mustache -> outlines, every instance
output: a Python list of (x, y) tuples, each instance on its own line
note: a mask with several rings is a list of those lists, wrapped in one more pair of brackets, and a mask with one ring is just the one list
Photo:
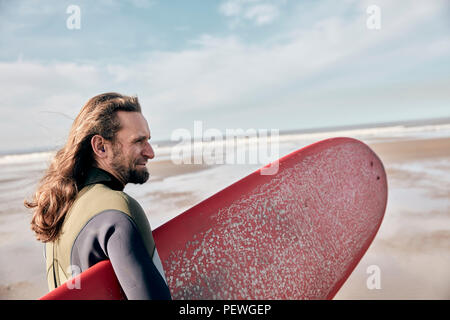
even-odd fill
[(148, 161), (148, 158), (142, 158), (136, 161), (135, 162), (134, 164), (137, 165), (146, 165)]

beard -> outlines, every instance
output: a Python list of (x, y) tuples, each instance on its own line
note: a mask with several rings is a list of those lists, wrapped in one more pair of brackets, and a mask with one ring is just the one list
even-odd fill
[(149, 178), (149, 173), (146, 167), (138, 168), (136, 165), (138, 160), (131, 160), (133, 159), (127, 160), (124, 156), (120, 149), (113, 148), (114, 159), (111, 164), (112, 169), (114, 170), (116, 174), (120, 176), (122, 181), (126, 184), (128, 183), (141, 184), (145, 183)]

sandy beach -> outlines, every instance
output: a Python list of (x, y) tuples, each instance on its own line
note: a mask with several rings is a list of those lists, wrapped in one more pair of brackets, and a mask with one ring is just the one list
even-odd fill
[[(386, 215), (378, 234), (368, 251), (335, 298), (340, 299), (450, 299), (450, 180), (448, 175), (450, 171), (450, 138), (439, 138), (435, 139), (404, 139), (369, 142), (370, 147), (375, 151), (384, 163), (388, 178), (389, 196)], [(29, 194), (46, 164), (34, 168), (22, 187), (18, 181), (16, 187), (24, 190), (9, 198), (8, 206), (0, 211), (0, 255), (2, 259), (0, 266), (0, 299), (36, 299), (48, 292), (44, 269), (43, 244), (35, 241), (29, 227), (31, 213), (22, 206), (23, 198)], [(235, 170), (236, 174), (218, 176), (214, 170), (221, 168), (204, 165), (174, 165), (170, 160), (150, 161), (149, 170), (152, 176), (149, 183), (154, 183), (155, 187), (139, 192), (139, 186), (133, 186), (130, 191), (146, 210), (152, 226), (181, 212), (225, 187), (253, 168), (249, 167)], [(381, 289), (368, 289), (366, 282), (368, 277), (367, 268), (372, 265), (378, 266), (381, 272)], [(201, 192), (197, 192), (196, 186), (207, 186), (213, 178), (218, 180), (214, 185), (216, 189), (204, 187)], [(12, 181), (2, 177), (0, 192), (5, 192), (5, 186)], [(176, 185), (187, 185), (184, 189), (173, 188), (174, 183), (173, 179), (178, 179)], [(169, 188), (164, 183), (168, 181), (173, 181)], [(5, 201), (6, 194), (1, 200)]]

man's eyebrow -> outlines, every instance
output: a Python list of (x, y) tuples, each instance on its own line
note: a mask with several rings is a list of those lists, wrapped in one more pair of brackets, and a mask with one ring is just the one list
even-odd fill
[(145, 140), (150, 140), (151, 138), (151, 136), (143, 135), (141, 136), (139, 136), (133, 139), (132, 142), (137, 142)]

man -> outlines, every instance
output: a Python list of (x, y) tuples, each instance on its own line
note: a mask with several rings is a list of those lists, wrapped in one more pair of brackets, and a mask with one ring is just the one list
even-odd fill
[(147, 122), (142, 114), (137, 97), (130, 97), (115, 93), (106, 93), (94, 97), (87, 102), (73, 123), (66, 145), (58, 151), (38, 187), (33, 199), (25, 202), (26, 207), (34, 209), (31, 227), (36, 235), (37, 239), (46, 243), (47, 277), (50, 291), (70, 278), (75, 268), (81, 272), (103, 260), (109, 259), (127, 299), (171, 299), (170, 294), (148, 221), (143, 210), (136, 200), (122, 191), (127, 183), (143, 184), (149, 177), (146, 165), (148, 159), (154, 158), (154, 152), (148, 141), (151, 137)]

